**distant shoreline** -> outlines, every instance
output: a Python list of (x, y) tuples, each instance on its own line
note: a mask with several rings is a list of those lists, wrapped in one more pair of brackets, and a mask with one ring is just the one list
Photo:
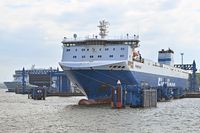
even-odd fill
[(0, 83), (0, 89), (6, 89), (6, 85), (5, 87), (4, 83)]

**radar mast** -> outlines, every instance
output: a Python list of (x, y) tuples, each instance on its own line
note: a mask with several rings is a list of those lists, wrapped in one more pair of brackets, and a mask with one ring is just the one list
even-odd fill
[(107, 30), (109, 24), (110, 23), (104, 20), (98, 22), (101, 24), (98, 26), (100, 31), (99, 35), (100, 35), (103, 40), (107, 35), (108, 31)]

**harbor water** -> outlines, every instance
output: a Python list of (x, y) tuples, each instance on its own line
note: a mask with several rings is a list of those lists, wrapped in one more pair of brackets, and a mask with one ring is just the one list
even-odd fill
[(42, 132), (46, 133), (64, 133), (125, 133), (166, 133), (170, 132), (175, 133), (200, 133), (200, 99), (183, 99), (173, 100), (169, 102), (159, 102), (157, 108), (149, 108), (145, 109), (141, 108), (132, 108), (126, 107), (126, 109), (119, 109), (121, 110), (113, 109), (108, 105), (94, 106), (78, 106), (78, 101), (85, 97), (47, 97), (46, 100), (32, 100), (27, 98), (27, 95), (17, 95), (13, 93), (7, 93), (5, 89), (0, 89), (0, 132), (5, 133), (21, 133), (25, 132), (29, 133), (38, 133)]

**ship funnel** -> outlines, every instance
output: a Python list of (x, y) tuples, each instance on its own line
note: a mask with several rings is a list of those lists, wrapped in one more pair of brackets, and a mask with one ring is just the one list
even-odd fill
[(174, 54), (174, 51), (169, 48), (170, 49), (166, 50), (162, 49), (162, 50), (158, 52), (158, 61), (160, 64), (164, 64), (172, 66), (174, 66), (174, 56), (173, 58)]

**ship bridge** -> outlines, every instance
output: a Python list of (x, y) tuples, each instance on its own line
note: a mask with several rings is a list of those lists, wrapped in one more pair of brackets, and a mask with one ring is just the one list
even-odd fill
[(99, 32), (100, 37), (93, 35), (93, 37), (80, 38), (77, 38), (77, 36), (75, 33), (72, 39), (65, 37), (64, 38), (62, 42), (63, 44), (63, 51), (62, 62), (84, 62), (103, 61), (122, 61), (126, 60), (132, 61), (133, 59), (133, 52), (135, 48), (139, 47), (139, 41), (140, 43), (139, 36), (137, 35), (132, 35), (126, 34), (125, 36), (117, 37), (106, 37), (108, 32), (107, 27), (108, 23), (105, 21), (100, 21), (100, 25), (98, 26), (100, 29), (100, 34)]
[(78, 40), (69, 40), (65, 38), (64, 38), (63, 42), (62, 40), (63, 45), (68, 47), (72, 46), (83, 45), (122, 45), (124, 44), (129, 45), (133, 48), (139, 47), (139, 41), (140, 43), (139, 39), (135, 38), (131, 39), (94, 39)]
[(108, 38), (106, 37), (108, 32), (107, 27), (108, 29), (109, 22), (103, 20), (99, 22), (100, 24), (100, 25), (96, 27), (99, 27), (100, 33), (99, 32), (100, 38), (97, 37), (99, 36), (94, 36), (94, 34), (92, 38), (89, 38), (89, 35), (88, 38), (80, 40), (77, 39), (77, 34), (74, 34), (73, 37), (74, 37), (73, 39), (69, 39), (65, 37), (64, 38), (63, 42), (62, 40), (63, 45), (68, 47), (72, 46), (83, 45), (114, 45), (125, 45), (123, 44), (129, 45), (132, 47), (130, 48), (135, 48), (139, 47), (139, 35), (135, 35), (135, 33), (133, 36), (129, 36), (129, 34), (126, 34), (125, 38), (123, 37), (112, 39), (114, 38)]

